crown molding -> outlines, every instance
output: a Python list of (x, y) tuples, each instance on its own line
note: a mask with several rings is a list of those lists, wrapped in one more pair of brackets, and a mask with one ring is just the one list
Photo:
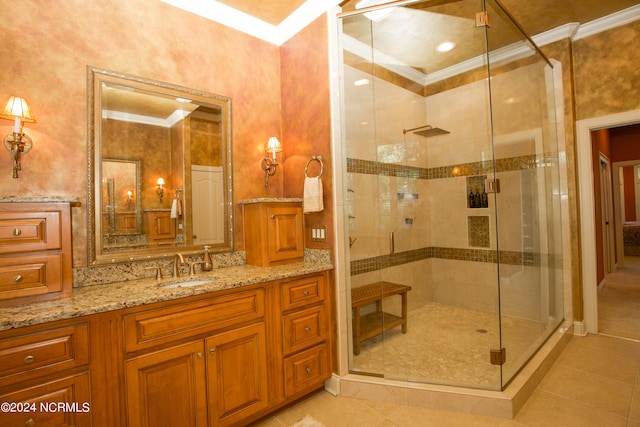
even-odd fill
[[(581, 25), (577, 23), (569, 23), (531, 37), (534, 42), (538, 47), (547, 45), (563, 39), (577, 40), (613, 28), (632, 22), (640, 18), (640, 4)], [(482, 66), (486, 63), (485, 55), (474, 57), (447, 68), (426, 75), (376, 50), (376, 58), (383, 57), (387, 68), (402, 76), (422, 85), (428, 85)], [(534, 53), (530, 47), (524, 46), (519, 43), (503, 47), (490, 52), (492, 65), (498, 65), (504, 62), (528, 56)], [(364, 58), (371, 56), (371, 46), (359, 46), (360, 42), (349, 37), (344, 37), (344, 48)]]
[(613, 28), (627, 24), (639, 19), (640, 19), (640, 5), (636, 5), (631, 7), (584, 24), (580, 26), (580, 27), (573, 39), (574, 40), (578, 40), (604, 31)]

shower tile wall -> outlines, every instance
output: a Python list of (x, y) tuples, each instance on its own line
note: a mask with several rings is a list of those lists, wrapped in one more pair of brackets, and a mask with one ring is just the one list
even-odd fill
[[(375, 162), (348, 174), (346, 209), (349, 215), (348, 228), (352, 240), (357, 239), (349, 251), (353, 267), (361, 260), (378, 262), (384, 269), (352, 275), (351, 286), (356, 287), (383, 279), (411, 285), (410, 309), (433, 301), (495, 313), (498, 308), (497, 294), (498, 270), (495, 260), (473, 261), (475, 254), (469, 251), (468, 217), (478, 215), (478, 210), (467, 208), (467, 176), (487, 174), (492, 177), (492, 148), (490, 142), (488, 91), (486, 82), (480, 81), (424, 98), (347, 67), (352, 74), (346, 81), (368, 78), (375, 82), (375, 105), (385, 106), (372, 113), (373, 95), (371, 86), (344, 88), (349, 99), (347, 116), (347, 158)], [(547, 273), (545, 252), (528, 265), (522, 253), (546, 251), (545, 235), (544, 194), (539, 197), (537, 185), (545, 185), (545, 160), (538, 157), (546, 113), (542, 102), (538, 111), (527, 109), (516, 116), (516, 120), (496, 127), (495, 147), (497, 176), (501, 186), (498, 202), (501, 261), (501, 298), (509, 300), (507, 311), (534, 319), (543, 319), (547, 311), (539, 309)], [(534, 65), (494, 76), (491, 86), (500, 88), (494, 94), (494, 111), (500, 116), (515, 108), (521, 97), (531, 96), (542, 97), (544, 83)], [(427, 124), (447, 130), (452, 134), (426, 138), (410, 133), (403, 135), (402, 130)], [(489, 208), (482, 209), (482, 216), (487, 216), (490, 230), (488, 250), (496, 251), (494, 196), (489, 194)], [(396, 266), (405, 252), (423, 250), (424, 259)], [(404, 176), (395, 169), (381, 166), (390, 163), (410, 167), (409, 176), (419, 168), (419, 178)], [(389, 257), (389, 234), (395, 232), (395, 256)], [(435, 248), (452, 248), (454, 255), (442, 257)], [(528, 226), (534, 227), (530, 241), (523, 236)], [(399, 198), (397, 193), (417, 195), (417, 198)]]

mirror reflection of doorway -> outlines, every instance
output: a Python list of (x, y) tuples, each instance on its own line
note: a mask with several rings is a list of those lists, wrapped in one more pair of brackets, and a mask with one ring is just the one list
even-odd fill
[(193, 245), (215, 244), (224, 242), (224, 226), (226, 222), (224, 218), (224, 205), (223, 174), (222, 167), (193, 165), (192, 170), (193, 235)]
[[(608, 166), (610, 171), (608, 175), (614, 181), (607, 184), (602, 178), (598, 184), (612, 190), (614, 196), (607, 204), (607, 209), (603, 209), (603, 224), (606, 211), (612, 212), (611, 220), (615, 227), (609, 227), (612, 234), (614, 246), (611, 250), (614, 255), (610, 271), (606, 270), (604, 283), (598, 290), (598, 333), (640, 341), (640, 204), (639, 190), (640, 176), (640, 124), (607, 129), (611, 152), (611, 162)], [(605, 228), (603, 229), (603, 247), (604, 241)], [(605, 195), (600, 198), (605, 203)], [(604, 166), (601, 160), (601, 173)]]

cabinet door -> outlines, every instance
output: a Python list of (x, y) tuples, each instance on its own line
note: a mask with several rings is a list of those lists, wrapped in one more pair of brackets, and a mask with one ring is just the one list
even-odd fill
[(217, 426), (231, 425), (252, 414), (267, 407), (268, 403), (266, 341), (264, 324), (257, 324), (205, 339), (208, 356), (208, 371), (209, 411), (212, 425)]
[(126, 376), (128, 427), (145, 426), (207, 426), (205, 360), (203, 354), (203, 341), (198, 341), (166, 349), (129, 360), (125, 362)]
[(298, 258), (302, 258), (304, 254), (302, 207), (293, 207), (271, 206), (267, 208), (268, 224), (268, 241), (269, 259), (271, 262)]

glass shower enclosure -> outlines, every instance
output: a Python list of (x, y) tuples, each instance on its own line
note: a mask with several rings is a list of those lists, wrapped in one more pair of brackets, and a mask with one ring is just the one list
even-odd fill
[(367, 7), (365, 1), (339, 16), (342, 146), (345, 240), (349, 319), (349, 372), (393, 379), (502, 391), (563, 320), (563, 304), (561, 224), (554, 74), (552, 65), (496, 0), (433, 0), (396, 2), (386, 5)]

